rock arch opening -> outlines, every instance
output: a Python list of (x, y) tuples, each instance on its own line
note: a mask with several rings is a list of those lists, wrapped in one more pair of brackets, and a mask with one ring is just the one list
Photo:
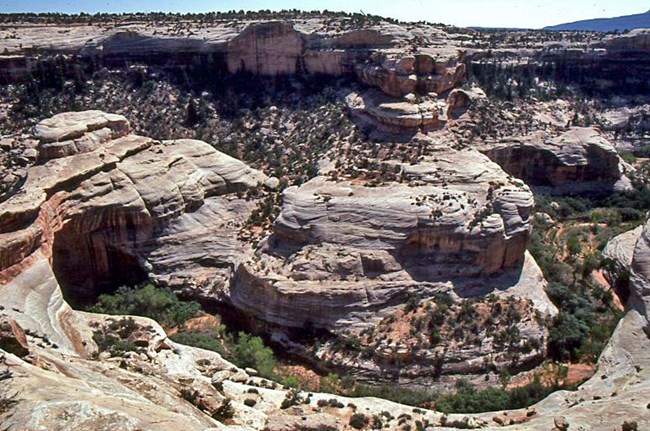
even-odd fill
[[(133, 253), (123, 244), (110, 241), (107, 231), (98, 230), (90, 232), (81, 232), (72, 224), (68, 224), (55, 234), (52, 254), (53, 269), (66, 300), (75, 307), (94, 302), (100, 294), (113, 292), (120, 286), (131, 286), (142, 283), (148, 280), (148, 276), (139, 263), (137, 256)], [(124, 231), (127, 236), (131, 236), (128, 232), (136, 230), (134, 225), (126, 225)]]

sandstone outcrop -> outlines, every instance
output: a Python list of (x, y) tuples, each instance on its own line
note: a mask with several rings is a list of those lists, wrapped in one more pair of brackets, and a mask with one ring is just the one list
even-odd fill
[[(434, 158), (413, 166), (397, 164), (409, 180), (406, 184), (370, 187), (358, 182), (333, 181), (320, 176), (299, 187), (290, 187), (283, 193), (283, 209), (273, 227), (273, 233), (261, 249), (272, 272), (267, 282), (278, 287), (265, 291), (291, 289), (308, 294), (305, 284), (334, 284), (340, 286), (341, 292), (357, 290), (352, 286), (375, 282), (384, 283), (445, 280), (456, 277), (476, 277), (515, 267), (522, 263), (532, 218), (533, 196), (523, 183), (509, 178), (494, 164), (478, 153), (442, 150)], [(308, 311), (303, 317), (295, 313), (277, 313), (290, 326), (300, 326), (309, 316), (317, 320), (317, 316)], [(325, 321), (312, 321), (319, 325), (334, 326), (335, 309)], [(336, 288), (323, 286), (323, 290), (333, 293)], [(248, 271), (258, 272), (247, 263)], [(350, 288), (343, 288), (343, 284), (351, 284)], [(338, 303), (334, 308), (342, 309)]]
[(352, 93), (347, 96), (346, 102), (351, 112), (357, 120), (357, 124), (362, 128), (390, 135), (415, 134), (421, 131), (439, 129), (445, 124), (446, 120), (445, 112), (446, 108), (444, 101), (429, 96), (416, 99), (416, 95), (410, 94), (406, 97), (399, 99), (387, 96), (378, 90), (372, 89), (361, 93)]
[[(395, 163), (388, 169), (402, 171), (405, 182), (376, 186), (364, 184), (363, 180), (348, 181), (317, 177), (299, 187), (291, 187), (284, 190), (282, 212), (274, 223), (272, 235), (264, 241), (254, 258), (241, 264), (230, 292), (230, 302), (247, 315), (282, 328), (322, 328), (338, 333), (344, 330), (358, 334), (392, 313), (414, 295), (424, 299), (440, 292), (450, 292), (460, 298), (483, 296), (492, 292), (506, 297), (511, 295), (531, 299), (542, 313), (554, 314), (556, 310), (543, 291), (544, 281), (539, 268), (525, 252), (532, 221), (533, 203), (532, 194), (523, 183), (508, 176), (495, 164), (476, 151), (452, 150), (440, 144), (433, 155), (414, 165)], [(472, 352), (456, 359), (463, 365), (449, 366), (448, 371), (477, 372), (473, 364), (482, 364)], [(426, 366), (433, 367), (432, 356), (411, 378), (431, 378)], [(359, 366), (360, 374), (377, 376), (380, 372), (373, 365), (364, 364)], [(544, 330), (534, 324), (521, 332), (539, 337), (544, 337)], [(407, 381), (408, 367), (403, 366), (402, 378)]]
[[(239, 226), (255, 204), (235, 195), (265, 183), (264, 175), (196, 140), (158, 141), (131, 134), (124, 118), (96, 112), (57, 117), (36, 127), (40, 163), (28, 170), (24, 184), (0, 207), (0, 291), (5, 339), (19, 343), (24, 360), (11, 353), (1, 353), (0, 366), (15, 376), (6, 387), (20, 395), (1, 420), (7, 429), (82, 428), (140, 429), (221, 429), (227, 427), (211, 418), (227, 397), (233, 399), (235, 424), (253, 429), (292, 426), (296, 415), (311, 425), (345, 426), (350, 412), (325, 411), (315, 403), (332, 396), (321, 393), (285, 414), (279, 407), (287, 391), (262, 387), (270, 384), (225, 362), (219, 355), (171, 343), (156, 322), (138, 318), (137, 350), (119, 358), (98, 354), (93, 332), (110, 326), (108, 317), (76, 312), (67, 304), (55, 275), (67, 283), (65, 293), (92, 294), (105, 282), (115, 282), (116, 273), (131, 279), (135, 270), (168, 285), (197, 287), (206, 295), (221, 295), (241, 310), (270, 324), (299, 328), (307, 324), (336, 331), (340, 326), (354, 334), (401, 308), (411, 292), (430, 298), (434, 293), (450, 292), (456, 301), (492, 292), (502, 297), (532, 298), (538, 310), (552, 314), (555, 310), (543, 293), (541, 273), (525, 250), (532, 212), (532, 196), (528, 188), (472, 149), (439, 148), (412, 164), (384, 161), (400, 171), (403, 182), (373, 185), (362, 179), (333, 179), (322, 176), (286, 190), (282, 212), (272, 231), (253, 256), (237, 238)], [(620, 427), (620, 414), (637, 419), (639, 427), (647, 426), (648, 354), (647, 318), (649, 227), (645, 227), (632, 258), (630, 312), (621, 322), (600, 361), (599, 373), (576, 393), (560, 392), (539, 403), (531, 420), (510, 429), (551, 429), (556, 417), (564, 417), (571, 427)], [(495, 429), (494, 415), (447, 415), (423, 410), (418, 415), (436, 426)], [(367, 414), (380, 414), (382, 410), (415, 415), (412, 408), (372, 399), (353, 400)], [(470, 370), (477, 355), (462, 351), (451, 372)], [(582, 159), (559, 152), (553, 156), (563, 160)], [(395, 346), (395, 357), (408, 358), (399, 345)], [(234, 284), (229, 286), (231, 269), (237, 268)], [(257, 409), (244, 402), (253, 396)], [(219, 231), (219, 241), (211, 241), (213, 231)], [(525, 416), (525, 412), (513, 412), (509, 417)], [(540, 329), (528, 321), (531, 332)]]
[[(641, 315), (645, 316), (646, 320), (650, 322), (650, 220), (644, 227), (635, 246), (632, 260), (630, 280), (630, 297), (628, 301), (629, 308), (637, 310)], [(650, 324), (646, 323), (645, 332), (650, 338)]]
[(452, 58), (438, 59), (423, 53), (418, 53), (413, 55), (401, 57), (397, 56), (389, 56), (385, 58), (380, 55), (375, 55), (365, 64), (357, 66), (356, 72), (362, 82), (380, 88), (386, 95), (398, 98), (410, 94), (424, 94), (431, 93), (442, 94), (452, 89), (465, 78), (466, 68), (461, 55), (456, 59)]
[(248, 71), (261, 75), (295, 74), (304, 50), (305, 41), (302, 35), (291, 26), (278, 22), (272, 22), (250, 26), (239, 35), (229, 42), (227, 55), (228, 69), (232, 74), (238, 71)]
[[(24, 52), (28, 50), (55, 53), (109, 62), (123, 62), (125, 58), (158, 64), (162, 55), (167, 63), (187, 64), (188, 56), (195, 63), (209, 64), (216, 70), (225, 73), (248, 72), (258, 75), (275, 76), (279, 74), (323, 74), (332, 76), (355, 75), (364, 83), (378, 87), (389, 95), (397, 98), (416, 91), (423, 94), (430, 92), (445, 93), (465, 77), (465, 66), (457, 48), (449, 42), (447, 34), (438, 29), (422, 28), (417, 32), (409, 31), (400, 25), (379, 23), (363, 28), (344, 31), (332, 27), (328, 19), (311, 18), (306, 20), (268, 21), (245, 20), (233, 22), (215, 22), (209, 27), (187, 25), (187, 30), (155, 29), (136, 21), (108, 30), (95, 26), (63, 28), (57, 27), (21, 27), (18, 35), (10, 31), (0, 31), (0, 50), (15, 54), (0, 57), (0, 64), (6, 64), (7, 68), (0, 72), (0, 79), (7, 81), (18, 80), (34, 69), (35, 60)], [(429, 47), (413, 56), (401, 58), (397, 48), (409, 45), (417, 46), (420, 39), (430, 42), (436, 41), (436, 47)]]
[(92, 151), (97, 149), (103, 144), (109, 141), (126, 135), (129, 131), (130, 125), (124, 117), (117, 115), (104, 113), (100, 111), (85, 111), (59, 114), (49, 119), (44, 120), (35, 126), (35, 135), (40, 142), (38, 150), (39, 158), (44, 161)]
[(574, 127), (557, 136), (551, 137), (540, 134), (509, 141), (478, 143), (477, 148), (501, 166), (508, 173), (527, 182), (530, 186), (535, 186), (554, 193), (571, 192), (603, 192), (628, 189), (631, 185), (625, 175), (628, 168), (618, 155), (611, 143), (607, 141), (597, 129)]
[(603, 256), (613, 260), (618, 266), (621, 269), (630, 270), (633, 261), (635, 246), (643, 230), (643, 226), (640, 226), (635, 229), (624, 233), (616, 237), (609, 241), (603, 251)]
[[(533, 210), (530, 190), (472, 149), (441, 148), (410, 163), (382, 159), (382, 165), (400, 172), (400, 182), (369, 183), (362, 178), (319, 177), (285, 191), (282, 213), (255, 253), (237, 237), (256, 204), (236, 194), (266, 183), (264, 175), (196, 140), (158, 141), (131, 134), (125, 118), (97, 112), (62, 115), (36, 126), (39, 163), (10, 181), (8, 200), (0, 202), (0, 294), (2, 298), (0, 348), (22, 355), (0, 352), (0, 377), (15, 375), (5, 387), (19, 396), (0, 417), (7, 430), (68, 429), (230, 429), (211, 417), (230, 398), (235, 411), (232, 429), (290, 429), (295, 426), (346, 429), (353, 408), (335, 409), (317, 404), (335, 397), (320, 393), (287, 410), (279, 408), (288, 392), (246, 370), (238, 370), (215, 354), (171, 343), (156, 323), (138, 318), (137, 351), (114, 358), (98, 352), (92, 333), (109, 326), (112, 318), (76, 312), (63, 300), (90, 297), (109, 286), (146, 277), (198, 296), (222, 300), (269, 327), (278, 342), (294, 345), (283, 330), (323, 328), (343, 337), (359, 334), (402, 310), (409, 299), (426, 299), (445, 291), (457, 302), (491, 293), (500, 298), (517, 297), (548, 316), (557, 312), (544, 293), (542, 273), (525, 249)], [(1, 49), (59, 52), (109, 61), (126, 58), (186, 65), (206, 62), (232, 72), (241, 70), (263, 75), (317, 73), (354, 76), (374, 89), (360, 90), (348, 99), (352, 111), (371, 126), (409, 135), (438, 128), (472, 104), (471, 93), (454, 89), (466, 73), (453, 43), (448, 43), (438, 56), (415, 48), (449, 36), (388, 24), (353, 31), (326, 30), (314, 19), (291, 23), (221, 23), (184, 34), (160, 35), (140, 24), (103, 30), (90, 26), (23, 28), (19, 39), (2, 38)], [(600, 360), (598, 373), (576, 392), (558, 392), (527, 411), (477, 415), (445, 415), (375, 399), (335, 399), (353, 403), (365, 414), (409, 415), (435, 427), (499, 429), (509, 417), (512, 430), (587, 429), (619, 429), (629, 417), (643, 430), (649, 423), (647, 400), (650, 364), (648, 334), (650, 229), (647, 225), (631, 248), (632, 234), (610, 248), (611, 255), (632, 269), (629, 308)], [(568, 191), (625, 188), (625, 166), (595, 128), (572, 128), (561, 136), (542, 135), (515, 141), (476, 145), (509, 173), (539, 187)], [(449, 350), (439, 371), (434, 348), (414, 354), (407, 345), (385, 342), (370, 355), (397, 365), (396, 381), (430, 386), (431, 374), (442, 371), (443, 379), (483, 371), (487, 359), (505, 369), (511, 365), (485, 334), (482, 346)], [(348, 364), (354, 375), (377, 377), (388, 370), (369, 360)], [(544, 328), (531, 318), (516, 326), (525, 339), (547, 335)], [(31, 54), (8, 59), (11, 80), (30, 68)], [(577, 64), (598, 57), (605, 62), (618, 55), (615, 47), (608, 51), (575, 57)], [(545, 355), (538, 348), (522, 359), (533, 364)], [(623, 50), (646, 50), (642, 38)], [(385, 422), (388, 429), (398, 428), (398, 418)], [(403, 34), (418, 34), (417, 44)]]
[[(44, 163), (30, 168), (22, 190), (4, 202), (0, 211), (0, 269), (5, 280), (20, 272), (37, 252), (51, 260), (57, 272), (75, 291), (68, 294), (88, 295), (112, 280), (124, 283), (143, 271), (156, 272), (161, 262), (171, 261), (180, 272), (188, 269), (189, 262), (208, 258), (210, 252), (221, 246), (230, 249), (213, 258), (236, 259), (235, 249), (244, 250), (237, 241), (236, 222), (247, 217), (253, 205), (235, 197), (234, 193), (257, 187), (267, 179), (264, 175), (199, 141), (187, 140), (158, 142), (128, 133), (128, 122), (122, 117), (92, 111), (56, 116), (35, 126)], [(224, 238), (205, 249), (205, 229), (216, 229), (220, 226)], [(182, 254), (164, 243), (188, 248)], [(186, 241), (171, 238), (184, 225), (180, 234)], [(228, 262), (215, 266), (227, 272)], [(202, 274), (205, 280), (217, 271)], [(172, 271), (165, 271), (165, 277), (172, 278)]]
[(618, 36), (611, 39), (607, 42), (607, 48), (612, 51), (637, 51), (644, 52), (650, 50), (650, 29), (635, 29), (623, 35)]

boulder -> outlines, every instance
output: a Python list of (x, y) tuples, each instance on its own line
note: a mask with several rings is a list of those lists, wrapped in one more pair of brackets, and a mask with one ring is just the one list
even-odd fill
[(8, 318), (5, 316), (0, 316), (0, 349), (20, 357), (26, 357), (29, 353), (29, 345), (24, 329), (13, 319)]
[(89, 152), (95, 150), (108, 141), (126, 135), (130, 130), (130, 124), (123, 116), (96, 111), (83, 111), (62, 113), (40, 122), (34, 128), (35, 137), (41, 142), (38, 149), (40, 159), (44, 161), (76, 154)]

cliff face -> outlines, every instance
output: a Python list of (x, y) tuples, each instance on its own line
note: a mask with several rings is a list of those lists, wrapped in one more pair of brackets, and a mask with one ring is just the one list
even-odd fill
[[(198, 141), (189, 140), (156, 142), (148, 138), (130, 134), (128, 122), (122, 117), (94, 111), (62, 114), (38, 124), (35, 128), (39, 140), (42, 164), (32, 167), (21, 192), (4, 201), (0, 215), (3, 242), (0, 248), (1, 270), (5, 281), (21, 272), (37, 252), (52, 260), (55, 268), (73, 291), (68, 293), (83, 298), (94, 294), (103, 287), (127, 282), (131, 276), (143, 276), (143, 270), (156, 272), (156, 263), (171, 258), (160, 254), (160, 249), (150, 260), (151, 243), (164, 242), (174, 228), (174, 223), (190, 223), (189, 219), (201, 217), (202, 212), (195, 213), (207, 203), (213, 214), (227, 212), (221, 208), (238, 208), (242, 212), (212, 223), (225, 224), (247, 216), (251, 206), (221, 199), (221, 196), (255, 187), (266, 179), (264, 175)], [(194, 256), (190, 249), (194, 244), (189, 239), (185, 243), (189, 248), (181, 255)], [(235, 241), (234, 227), (230, 232), (230, 241)], [(191, 237), (194, 230), (190, 229), (184, 237)], [(223, 247), (237, 246), (226, 242)]]
[(401, 97), (407, 94), (423, 94), (432, 93), (441, 94), (454, 88), (456, 84), (465, 78), (466, 71), (465, 66), (462, 62), (462, 54), (455, 60), (445, 59), (441, 61), (428, 54), (417, 54), (411, 56), (382, 58), (382, 55), (375, 55), (365, 64), (357, 66), (357, 74), (362, 82), (380, 88), (386, 95), (394, 97)]
[(290, 26), (279, 22), (275, 23), (266, 23), (249, 27), (227, 44), (227, 57), (228, 69), (231, 74), (240, 71), (247, 71), (261, 75), (294, 74), (301, 68), (301, 60), (304, 50), (305, 41), (302, 35)]
[(578, 128), (574, 127), (554, 137), (545, 137), (543, 133), (518, 140), (479, 144), (478, 149), (500, 165), (510, 174), (525, 181), (530, 185), (544, 187), (554, 192), (577, 192), (623, 190), (629, 186), (624, 176), (626, 168), (612, 144), (603, 137), (600, 131), (594, 128)]
[(92, 27), (64, 29), (46, 28), (40, 33), (30, 28), (21, 30), (20, 44), (16, 44), (9, 38), (4, 46), (9, 52), (20, 54), (0, 58), (7, 66), (0, 76), (5, 81), (19, 80), (29, 74), (37, 58), (24, 51), (39, 51), (49, 55), (65, 54), (73, 61), (88, 61), (96, 65), (125, 65), (127, 60), (183, 70), (198, 64), (206, 65), (220, 73), (248, 72), (256, 75), (273, 76), (280, 74), (296, 75), (317, 74), (354, 77), (364, 84), (377, 87), (387, 95), (398, 98), (411, 93), (425, 94), (430, 93), (442, 94), (457, 85), (466, 76), (461, 52), (447, 40), (447, 35), (437, 31), (426, 37), (439, 39), (440, 48), (429, 48), (413, 56), (403, 56), (401, 47), (413, 43), (411, 35), (402, 27), (379, 24), (375, 28), (357, 29), (342, 31), (323, 28), (324, 24), (319, 19), (293, 22), (254, 22), (218, 23), (208, 29), (201, 27), (189, 30), (188, 35), (181, 35), (173, 31), (153, 30), (147, 26), (134, 24), (107, 30)]
[[(629, 307), (638, 311), (648, 322), (650, 321), (650, 220), (643, 228), (634, 248), (631, 269)], [(646, 334), (650, 334), (650, 322), (646, 324), (645, 328)]]

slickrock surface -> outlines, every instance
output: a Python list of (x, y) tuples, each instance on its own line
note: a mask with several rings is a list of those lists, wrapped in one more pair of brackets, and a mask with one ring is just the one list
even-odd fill
[(48, 160), (92, 151), (97, 149), (102, 144), (127, 134), (129, 130), (129, 123), (124, 117), (113, 114), (107, 114), (100, 111), (85, 111), (83, 112), (71, 112), (56, 115), (49, 119), (44, 120), (35, 126), (34, 133), (41, 143), (38, 150), (41, 160)]
[(624, 233), (616, 237), (609, 241), (603, 251), (603, 255), (608, 258), (613, 259), (622, 268), (629, 269), (631, 266), (633, 261), (635, 246), (643, 230), (643, 226), (640, 226), (635, 229)]
[[(53, 265), (74, 287), (74, 293), (83, 297), (107, 282), (116, 274), (123, 274), (125, 282), (140, 267), (155, 274), (163, 261), (171, 267), (164, 272), (167, 279), (174, 278), (174, 267), (180, 272), (188, 269), (188, 262), (209, 259), (210, 252), (215, 252), (217, 262), (222, 255), (225, 262), (198, 278), (209, 278), (221, 271), (228, 271), (245, 248), (237, 240), (236, 225), (248, 217), (253, 206), (233, 194), (258, 186), (267, 179), (263, 174), (199, 141), (189, 140), (155, 142), (149, 138), (128, 134), (128, 122), (123, 117), (91, 112), (63, 114), (38, 124), (35, 129), (46, 154), (44, 163), (30, 168), (23, 189), (2, 204), (0, 211), (0, 267), (4, 281), (21, 272), (37, 251), (53, 260)], [(222, 238), (204, 249), (205, 231), (216, 230)], [(51, 141), (73, 150), (53, 159)], [(77, 142), (94, 142), (85, 147)], [(176, 248), (166, 247), (162, 244), (175, 244)], [(70, 122), (79, 119), (78, 126)], [(177, 232), (181, 238), (172, 238)]]
[[(406, 181), (372, 184), (361, 178), (335, 179), (324, 175), (285, 191), (281, 216), (256, 250), (238, 237), (257, 202), (237, 195), (260, 186), (268, 179), (257, 171), (197, 140), (157, 141), (131, 133), (128, 121), (120, 116), (92, 111), (62, 114), (35, 126), (38, 145), (26, 147), (23, 170), (12, 173), (0, 204), (0, 337), (8, 340), (13, 352), (0, 353), (1, 390), (17, 396), (0, 420), (7, 430), (74, 429), (288, 430), (298, 426), (347, 428), (352, 409), (321, 408), (317, 400), (353, 401), (364, 414), (408, 414), (441, 429), (474, 428), (526, 430), (548, 430), (566, 421), (572, 429), (620, 429), (623, 418), (635, 418), (641, 430), (650, 426), (646, 394), (650, 391), (648, 321), (650, 266), (650, 224), (645, 227), (631, 252), (631, 237), (609, 247), (613, 257), (632, 264), (629, 311), (620, 324), (600, 360), (598, 373), (576, 392), (558, 392), (528, 410), (501, 412), (473, 415), (444, 415), (375, 399), (354, 399), (316, 393), (307, 403), (286, 410), (279, 408), (288, 391), (237, 369), (216, 354), (171, 343), (155, 322), (137, 318), (139, 351), (115, 357), (98, 352), (93, 333), (111, 326), (111, 318), (73, 311), (62, 297), (85, 299), (111, 284), (131, 283), (140, 277), (233, 305), (242, 315), (270, 326), (277, 342), (296, 347), (283, 330), (325, 328), (337, 335), (359, 335), (390, 315), (398, 315), (410, 298), (430, 299), (444, 291), (457, 301), (494, 294), (499, 300), (513, 298), (548, 316), (558, 312), (544, 292), (545, 278), (526, 249), (533, 210), (532, 193), (523, 182), (561, 192), (625, 189), (625, 166), (598, 129), (572, 127), (563, 118), (553, 133), (440, 149), (411, 163), (382, 160)], [(362, 29), (342, 29), (343, 22), (299, 18), (288, 23), (244, 21), (199, 25), (182, 22), (164, 29), (138, 23), (116, 26), (8, 26), (0, 31), (0, 69), (0, 80), (19, 80), (34, 69), (39, 54), (159, 64), (162, 57), (170, 67), (206, 61), (222, 74), (244, 71), (267, 76), (313, 74), (346, 76), (370, 88), (355, 88), (347, 102), (360, 125), (388, 135), (406, 134), (411, 144), (417, 144), (418, 132), (437, 130), (465, 116), (470, 105), (485, 96), (474, 90), (454, 90), (465, 77), (463, 37), (429, 26), (377, 23)], [(383, 343), (372, 352), (371, 359), (347, 363), (353, 374), (377, 380), (397, 368), (396, 381), (430, 386), (440, 349), (428, 348), (416, 353), (400, 343)], [(456, 377), (483, 378), (486, 360), (504, 369), (510, 364), (491, 338), (482, 334), (479, 346), (445, 346), (442, 382), (450, 387)], [(616, 71), (608, 62), (626, 52), (644, 52), (647, 36), (641, 32), (605, 41), (602, 51), (554, 49), (514, 50), (525, 58), (567, 58), (592, 67), (591, 59)], [(516, 326), (524, 341), (548, 336), (542, 325), (528, 316)], [(225, 424), (211, 418), (230, 397), (236, 415)], [(533, 365), (544, 357), (543, 349), (533, 349), (520, 360)], [(328, 360), (327, 345), (317, 353)], [(398, 365), (380, 368), (381, 360)], [(397, 418), (386, 423), (396, 430)], [(243, 403), (254, 397), (255, 407)]]
[[(389, 168), (402, 170), (407, 181), (372, 187), (361, 180), (347, 181), (316, 177), (300, 187), (291, 187), (284, 190), (282, 212), (274, 223), (272, 235), (264, 241), (253, 259), (241, 264), (229, 296), (233, 305), (247, 314), (280, 327), (299, 328), (307, 327), (324, 328), (338, 333), (351, 331), (356, 334), (377, 324), (383, 318), (394, 313), (413, 295), (426, 299), (438, 292), (449, 292), (460, 297), (482, 297), (490, 293), (532, 299), (535, 307), (544, 314), (555, 315), (556, 309), (545, 295), (543, 275), (531, 257), (524, 257), (532, 221), (533, 197), (527, 186), (504, 173), (497, 165), (475, 150), (454, 150), (440, 144), (433, 155), (413, 166), (397, 163)], [(495, 353), (485, 345), (481, 351), (450, 352), (448, 373), (477, 372), (478, 357)], [(403, 381), (431, 378), (435, 356), (431, 355), (409, 375), (408, 361), (401, 361)], [(527, 339), (545, 337), (545, 330), (533, 321), (519, 328)], [(362, 375), (382, 374), (372, 363), (356, 364)], [(529, 359), (534, 362), (544, 353), (536, 349)]]
[[(532, 298), (538, 309), (555, 312), (542, 291), (544, 281), (536, 265), (524, 253), (532, 212), (532, 196), (528, 188), (474, 150), (442, 149), (416, 165), (400, 165), (408, 182), (372, 187), (361, 181), (336, 181), (321, 177), (285, 191), (284, 207), (271, 236), (254, 255), (231, 256), (237, 246), (236, 225), (250, 210), (251, 204), (233, 194), (264, 183), (266, 176), (196, 140), (158, 142), (128, 133), (126, 120), (93, 112), (77, 115), (84, 127), (48, 121), (36, 129), (65, 130), (50, 142), (92, 139), (108, 117), (106, 138), (30, 168), (23, 188), (0, 207), (0, 295), (3, 299), (2, 318), (14, 327), (1, 336), (14, 338), (24, 348), (0, 355), (3, 391), (17, 401), (0, 417), (6, 430), (73, 429), (283, 429), (298, 421), (347, 429), (350, 409), (321, 409), (316, 401), (335, 397), (316, 393), (307, 404), (285, 410), (279, 408), (287, 392), (231, 366), (217, 354), (173, 344), (155, 322), (137, 317), (134, 335), (139, 351), (115, 357), (98, 352), (93, 333), (107, 330), (117, 318), (74, 312), (64, 300), (52, 268), (69, 277), (92, 275), (83, 269), (91, 264), (100, 278), (91, 279), (90, 290), (116, 265), (123, 271), (138, 267), (162, 281), (212, 279), (219, 268), (240, 266), (230, 295), (233, 305), (275, 324), (281, 315), (288, 327), (308, 320), (323, 325), (367, 326), (375, 316), (389, 314), (410, 290), (426, 294), (444, 290), (461, 297), (493, 293)], [(633, 257), (631, 311), (621, 322), (600, 361), (598, 374), (575, 393), (557, 392), (528, 411), (508, 412), (516, 423), (510, 429), (550, 430), (555, 418), (562, 416), (576, 429), (613, 429), (621, 425), (621, 416), (637, 418), (641, 429), (648, 425), (647, 399), (650, 364), (647, 329), (649, 222), (638, 241)], [(356, 399), (352, 401), (370, 415), (387, 411), (411, 414), (443, 429), (468, 428), (500, 429), (492, 415), (445, 415), (374, 399)], [(228, 426), (211, 419), (228, 397), (233, 400), (234, 416)], [(221, 229), (215, 245), (205, 239), (209, 231)], [(257, 399), (258, 408), (243, 405), (250, 396)], [(481, 277), (500, 272), (488, 285)], [(263, 386), (252, 396), (250, 386)], [(85, 285), (73, 283), (81, 295)], [(203, 286), (212, 295), (214, 286)]]
[[(23, 189), (3, 204), (0, 223), (4, 240), (1, 247), (2, 279), (8, 282), (35, 263), (47, 258), (63, 285), (67, 296), (81, 302), (108, 287), (148, 278), (204, 298), (225, 300), (245, 315), (282, 328), (311, 326), (335, 331), (343, 327), (361, 331), (391, 313), (415, 293), (427, 299), (437, 292), (450, 292), (458, 298), (484, 296), (490, 293), (533, 300), (534, 307), (546, 315), (557, 312), (543, 292), (544, 281), (539, 269), (525, 251), (531, 226), (533, 199), (529, 189), (475, 150), (452, 150), (443, 143), (436, 144), (434, 155), (415, 165), (392, 162), (391, 170), (400, 169), (406, 182), (372, 187), (360, 180), (344, 182), (318, 177), (300, 187), (289, 187), (283, 194), (283, 211), (274, 224), (273, 234), (262, 242), (257, 254), (238, 238), (243, 225), (255, 207), (255, 201), (237, 197), (235, 193), (262, 186), (266, 176), (196, 140), (156, 141), (129, 133), (129, 125), (125, 118), (94, 111), (59, 115), (38, 124), (34, 131), (47, 156), (30, 169)], [(488, 347), (450, 355), (449, 373), (480, 372), (480, 358), (492, 355)], [(524, 339), (544, 339), (547, 330), (532, 321), (519, 325)], [(428, 359), (406, 379), (427, 379), (434, 364)], [(544, 356), (543, 349), (536, 349), (521, 361), (537, 361)], [(377, 372), (371, 363), (359, 367), (369, 373)], [(62, 152), (52, 151), (52, 142), (67, 150)]]
[[(650, 310), (650, 220), (644, 227), (634, 249), (631, 268), (630, 285), (630, 293), (629, 304), (630, 308), (636, 309), (650, 321)], [(650, 335), (650, 324), (645, 325), (646, 334)]]
[(627, 168), (612, 145), (597, 129), (589, 127), (573, 127), (558, 135), (549, 137), (542, 133), (514, 140), (489, 143), (479, 143), (477, 148), (503, 167), (509, 174), (522, 179), (532, 186), (537, 186), (554, 193), (623, 190), (631, 187), (625, 173)]
[(440, 100), (436, 97), (426, 96), (417, 100), (415, 95), (410, 93), (408, 97), (399, 99), (387, 96), (378, 90), (373, 89), (360, 93), (353, 92), (347, 96), (346, 101), (351, 113), (358, 119), (358, 123), (361, 127), (371, 130), (378, 130), (390, 135), (396, 135), (408, 133), (414, 134), (420, 131), (432, 130), (441, 128), (446, 121), (446, 113), (447, 107), (444, 100)]
[[(282, 286), (285, 290), (295, 285), (298, 293), (306, 283), (323, 286), (319, 290), (335, 295), (334, 291), (341, 289), (341, 304), (357, 302), (351, 297), (346, 300), (344, 285), (358, 286), (371, 299), (373, 295), (366, 291), (371, 284), (421, 283), (491, 274), (501, 270), (516, 267), (522, 263), (532, 220), (533, 197), (523, 183), (508, 176), (495, 164), (476, 151), (441, 150), (435, 157), (416, 165), (398, 165), (405, 173), (410, 183), (371, 187), (360, 182), (334, 181), (320, 176), (299, 187), (290, 187), (284, 191), (282, 212), (273, 226), (273, 233), (262, 248), (256, 263), (245, 263), (243, 273), (254, 273), (267, 284)], [(312, 323), (334, 327), (336, 313), (322, 312), (322, 319), (315, 305), (302, 316), (297, 313), (276, 313), (289, 326), (299, 326), (311, 315)], [(269, 293), (277, 288), (261, 289)]]

